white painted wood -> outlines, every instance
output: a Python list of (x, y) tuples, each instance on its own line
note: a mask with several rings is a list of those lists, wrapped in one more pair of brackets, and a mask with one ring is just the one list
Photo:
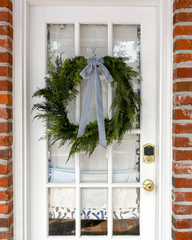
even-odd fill
[[(44, 20), (49, 23), (63, 22), (74, 23), (77, 28), (75, 31), (75, 35), (76, 53), (79, 54), (79, 23), (103, 23), (107, 22), (108, 24), (109, 37), (108, 54), (112, 55), (112, 23), (108, 23), (108, 22), (109, 17), (115, 25), (116, 23), (131, 24), (136, 23), (142, 25), (141, 33), (141, 73), (144, 79), (141, 85), (142, 93), (142, 111), (141, 113), (142, 129), (140, 141), (141, 141), (141, 146), (149, 142), (156, 145), (156, 101), (157, 103), (156, 94), (156, 7), (142, 7), (116, 8), (108, 7), (106, 16), (106, 9), (99, 7), (95, 8), (89, 7), (80, 8), (82, 7), (45, 7), (42, 15), (38, 18), (38, 7), (32, 7), (32, 16), (34, 11), (37, 11), (35, 15), (35, 21), (43, 22), (43, 13), (45, 17)], [(141, 234), (140, 239), (146, 239), (150, 240), (154, 239), (156, 235), (155, 222), (156, 191), (151, 192), (147, 192), (140, 188), (141, 194), (141, 200), (140, 209), (141, 215), (140, 219), (141, 225)], [(80, 196), (81, 188), (89, 188), (108, 187), (108, 192), (109, 196), (108, 201), (108, 206), (109, 210), (112, 210), (112, 187), (122, 187), (120, 186), (129, 187), (137, 186), (141, 187), (141, 184), (112, 184), (112, 147), (109, 148), (108, 175), (108, 184), (103, 184), (95, 183), (87, 184), (79, 183), (80, 174), (80, 166), (78, 156), (76, 156), (76, 175), (77, 183), (73, 185), (76, 186), (76, 204), (78, 213), (77, 216), (77, 222), (80, 222), (80, 210), (81, 206), (80, 201)], [(141, 183), (146, 179), (152, 179), (156, 185), (155, 170), (156, 163), (148, 165), (141, 162)], [(41, 38), (35, 38), (33, 32), (31, 33), (32, 37), (31, 41), (34, 46), (34, 53), (37, 46), (38, 50), (40, 45), (43, 49), (43, 41), (46, 41), (43, 37), (44, 30), (41, 29)], [(109, 211), (108, 226), (109, 233), (107, 234), (111, 240), (112, 234), (112, 211)], [(146, 221), (146, 215), (154, 224), (150, 231), (148, 231), (148, 221)], [(35, 168), (35, 162), (36, 160), (41, 170), (43, 166), (36, 155), (33, 161)], [(80, 223), (77, 223), (77, 240), (80, 236)], [(112, 94), (109, 94), (109, 104), (111, 105), (112, 100), (111, 98)], [(72, 184), (67, 184), (63, 183), (62, 186), (65, 187), (72, 186)], [(62, 185), (55, 182), (54, 186), (58, 187)], [(32, 149), (33, 147), (32, 156), (35, 149), (33, 143), (31, 147)], [(41, 62), (45, 61), (42, 53), (41, 58)], [(32, 66), (32, 70), (38, 66)], [(40, 81), (40, 77), (37, 81), (37, 85)], [(38, 187), (40, 189), (39, 183), (34, 189)], [(156, 161), (157, 163), (158, 156), (156, 156)], [(77, 110), (75, 114), (79, 114)], [(34, 224), (38, 224), (37, 220)], [(47, 187), (50, 186), (48, 182)], [(48, 209), (44, 207), (45, 211)], [(84, 14), (85, 11), (88, 14)], [(31, 138), (33, 138), (33, 132)], [(35, 192), (31, 195), (35, 195)], [(33, 80), (35, 83), (35, 78)], [(42, 68), (41, 71), (43, 73)]]
[[(31, 156), (31, 218), (31, 239), (41, 240), (46, 239), (47, 234), (46, 230), (47, 220), (47, 193), (46, 185), (47, 179), (46, 180), (47, 163), (47, 141), (39, 141), (39, 139), (43, 134), (45, 130), (45, 123), (36, 120), (32, 122), (35, 112), (32, 113), (30, 121), (33, 124), (30, 124), (30, 132), (31, 140), (30, 144)], [(30, 10), (30, 95), (28, 96), (31, 100), (29, 108), (32, 109), (33, 104), (40, 101), (31, 97), (37, 89), (37, 87), (41, 88), (45, 86), (45, 81), (40, 81), (36, 79), (44, 79), (46, 71), (45, 67), (46, 57), (46, 53), (45, 49), (46, 45), (46, 28), (44, 18), (44, 7), (31, 7)], [(38, 39), (35, 37), (38, 36)]]
[(29, 5), (50, 6), (91, 6), (132, 6), (155, 6), (158, 4), (159, 0), (133, 0), (135, 1), (129, 0), (118, 0), (118, 2), (115, 0), (99, 0), (95, 1), (83, 0), (77, 1), (79, 0), (73, 0), (69, 1), (65, 0), (54, 0), (54, 2), (53, 4), (53, 0), (28, 0)]
[[(80, 182), (80, 160), (79, 154), (76, 154), (75, 157), (75, 165), (76, 185), (77, 183), (76, 190), (76, 223), (75, 221), (76, 227), (76, 238), (79, 239), (81, 230), (81, 222), (80, 218), (81, 206), (81, 200), (80, 202), (81, 196), (81, 190), (79, 186)], [(76, 22), (75, 25), (75, 54), (77, 57), (80, 53), (80, 26), (79, 22)], [(77, 87), (77, 89), (79, 92), (79, 93), (76, 99), (76, 122), (79, 123), (80, 121), (80, 87)]]
[[(29, 141), (29, 134), (26, 130), (27, 113), (22, 102), (26, 102), (27, 109), (31, 109), (27, 102), (29, 96), (25, 93), (28, 80), (26, 77), (27, 67), (25, 63), (29, 56), (27, 53), (28, 43), (26, 39), (27, 32), (25, 27), (21, 28), (23, 22), (24, 24), (30, 16), (27, 14), (25, 1), (17, 0), (15, 2), (15, 41), (14, 63), (15, 69), (14, 80), (15, 84), (14, 89), (14, 97), (15, 101), (14, 106), (14, 130), (14, 137), (17, 141), (14, 141), (14, 192), (15, 190), (14, 199), (14, 214), (15, 218), (14, 229), (14, 238), (17, 240), (31, 240), (30, 236), (26, 233), (30, 231), (29, 222), (29, 218), (26, 217), (30, 207), (30, 197), (27, 192), (26, 187), (24, 187), (24, 183), (28, 183), (26, 174), (23, 168), (24, 161), (29, 162), (29, 150), (24, 143), (24, 141)], [(161, 188), (161, 195), (159, 195), (159, 203), (162, 208), (158, 208), (159, 214), (167, 202), (171, 202), (170, 192), (171, 186), (170, 188), (171, 166), (166, 164), (171, 158), (171, 147), (169, 148), (171, 140), (170, 134), (167, 135), (167, 131), (170, 132), (171, 128), (170, 112), (167, 108), (171, 108), (170, 100), (171, 96), (171, 90), (168, 90), (162, 104), (162, 109), (160, 119), (162, 118), (161, 125), (164, 125), (166, 130), (162, 131), (161, 142), (164, 142), (159, 150), (159, 152), (163, 152), (165, 158), (162, 158), (160, 162), (162, 176), (159, 177), (162, 184), (157, 186)], [(163, 35), (168, 34), (167, 35), (163, 42), (162, 47), (159, 52), (161, 56), (161, 62), (166, 62), (167, 66), (164, 70), (164, 65), (160, 70), (160, 74), (163, 72), (165, 76), (162, 80), (162, 91), (160, 94), (160, 102), (162, 99), (162, 92), (166, 91), (167, 87), (170, 89), (170, 84), (172, 77), (170, 72), (171, 64), (172, 64), (170, 54), (172, 50), (170, 43), (172, 40), (172, 36), (167, 32), (171, 33), (172, 20), (164, 17), (171, 15), (171, 3), (162, 0), (162, 5), (157, 7), (159, 10), (161, 6), (161, 12), (160, 16), (158, 15), (160, 23), (157, 27), (162, 24), (163, 18), (164, 20), (163, 28), (168, 30), (164, 30)], [(166, 205), (167, 208), (159, 215), (159, 228), (162, 235), (158, 234), (158, 239), (165, 240), (170, 240), (170, 233), (171, 225), (169, 219), (171, 215), (170, 213), (171, 207)], [(44, 1), (44, 4), (49, 4), (54, 5), (58, 4), (58, 1)], [(129, 237), (130, 240), (135, 239), (140, 239), (137, 237)], [(58, 239), (61, 237), (49, 237), (49, 239)], [(138, 1), (133, 1), (133, 4), (137, 5)], [(160, 32), (161, 40), (163, 37), (162, 32)], [(145, 5), (143, 0), (139, 3)], [(26, 140), (22, 140), (24, 135)], [(25, 156), (24, 158), (23, 151), (25, 151)], [(118, 239), (123, 239), (123, 237), (119, 237)], [(121, 4), (119, 0), (117, 4)], [(29, 189), (30, 185), (26, 185)]]
[[(113, 146), (109, 146), (108, 149), (108, 185), (109, 183), (108, 192), (108, 219), (107, 223), (108, 229), (108, 235), (109, 239), (111, 239), (113, 231), (113, 213), (112, 215), (113, 209), (113, 194), (112, 185), (111, 187), (113, 180)], [(109, 22), (108, 25), (108, 54), (109, 56), (113, 56), (113, 26), (112, 22)], [(108, 84), (108, 117), (111, 118), (112, 118), (112, 111), (110, 111), (111, 106), (112, 102), (112, 88), (111, 84)]]
[[(14, 14), (18, 17), (14, 19), (13, 23), (14, 31), (14, 47), (15, 45), (14, 54), (15, 56), (13, 60), (14, 71), (13, 77), (16, 82), (13, 86), (13, 96), (14, 100), (13, 105), (14, 110), (13, 113), (13, 137), (14, 135), (13, 144), (13, 169), (14, 173), (13, 176), (14, 198), (14, 232), (18, 239), (24, 240), (24, 228), (26, 228), (25, 221), (26, 207), (24, 201), (25, 196), (26, 198), (26, 189), (24, 184), (26, 177), (24, 173), (24, 154), (23, 156), (24, 148), (24, 142), (23, 138), (24, 136), (23, 132), (26, 130), (24, 125), (23, 118), (26, 114), (25, 109), (23, 106), (23, 100), (24, 96), (23, 87), (23, 71), (24, 69), (22, 56), (23, 52), (23, 46), (25, 39), (23, 39), (23, 33), (24, 29), (23, 22), (23, 14), (19, 14), (25, 10), (23, 10), (23, 4), (20, 0), (16, 5), (14, 1)], [(17, 139), (17, 141), (14, 140)]]
[[(172, 159), (172, 94), (172, 77), (173, 67), (172, 63), (173, 55), (173, 46), (172, 35), (173, 25), (172, 21), (173, 17), (172, 6), (172, 2), (170, 1), (162, 0), (160, 5), (158, 14), (159, 18), (160, 31), (159, 35), (160, 43), (160, 50), (158, 54), (160, 57), (160, 71), (159, 71), (161, 78), (159, 82), (161, 85), (161, 91), (159, 92), (160, 106), (159, 118), (160, 124), (159, 123), (160, 128), (159, 141), (160, 145), (159, 152), (161, 159), (159, 163), (159, 196), (158, 194), (159, 209), (157, 210), (158, 214), (158, 239), (171, 239), (171, 226), (172, 228), (171, 219), (172, 205), (171, 192), (172, 184), (171, 163), (170, 159)], [(162, 36), (166, 36), (167, 40)], [(163, 151), (160, 150), (163, 149)]]
[(126, 187), (135, 188), (139, 188), (143, 185), (140, 183), (109, 183), (111, 184), (107, 183), (79, 183), (81, 184), (73, 183), (48, 183), (47, 182), (46, 187), (67, 187), (71, 188), (72, 187), (76, 187), (78, 186), (82, 188), (107, 188), (111, 186), (117, 188), (117, 187), (122, 188)]
[[(142, 109), (141, 116), (142, 128), (142, 132), (140, 136), (140, 147), (147, 143), (151, 143), (156, 146), (156, 135), (157, 131), (156, 118), (156, 104), (157, 100), (156, 95), (156, 8), (143, 8), (143, 20), (141, 28), (141, 73), (143, 77), (143, 81), (141, 83), (141, 92)], [(155, 214), (149, 215), (151, 212), (156, 213), (156, 196), (157, 188), (156, 169), (156, 165), (158, 161), (158, 156), (156, 153), (155, 159), (155, 163), (151, 164), (146, 164), (141, 161), (140, 170), (141, 168), (140, 176), (140, 180), (142, 184), (146, 179), (151, 179), (155, 184), (155, 190), (152, 192), (148, 192), (141, 188), (140, 191), (140, 196), (141, 200), (140, 205), (140, 215), (141, 227), (140, 225), (141, 235), (142, 239), (152, 240), (156, 238), (156, 233), (155, 224), (152, 231), (151, 226), (149, 232), (149, 221), (144, 219), (147, 215), (151, 220), (151, 222), (155, 222), (156, 218)], [(147, 32), (147, 34), (144, 33)]]

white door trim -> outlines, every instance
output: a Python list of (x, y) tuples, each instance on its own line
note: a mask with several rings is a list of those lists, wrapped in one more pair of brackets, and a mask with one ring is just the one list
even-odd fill
[[(27, 97), (29, 89), (28, 84), (28, 50), (27, 46), (28, 38), (29, 5), (68, 5), (69, 1), (73, 6), (78, 1), (73, 1), (50, 0), (15, 0), (14, 3), (14, 74), (14, 120), (14, 128), (13, 132), (14, 136), (14, 156), (14, 218), (14, 238), (17, 240), (30, 240), (30, 226), (29, 217), (30, 213), (29, 192), (27, 186), (30, 185), (28, 170), (30, 166), (29, 138), (28, 130), (30, 109), (27, 108)], [(90, 1), (79, 1), (77, 5), (114, 5), (157, 6), (158, 16), (158, 24), (157, 28), (159, 33), (157, 43), (159, 51), (159, 56), (157, 56), (157, 62), (159, 71), (157, 78), (159, 81), (159, 96), (160, 102), (158, 103), (159, 113), (159, 137), (158, 142), (160, 151), (159, 155), (162, 160), (159, 164), (159, 192), (158, 201), (159, 199), (159, 207), (157, 210), (158, 222), (158, 240), (171, 240), (171, 165), (172, 153), (171, 148), (172, 100), (172, 1), (162, 0), (162, 2), (155, 0), (132, 0), (106, 1), (96, 1), (90, 4)]]

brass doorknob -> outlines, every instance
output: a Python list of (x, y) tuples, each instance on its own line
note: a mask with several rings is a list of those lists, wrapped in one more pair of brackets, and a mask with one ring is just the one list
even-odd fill
[(153, 191), (154, 189), (154, 184), (152, 180), (147, 179), (147, 181), (146, 179), (143, 183), (143, 188), (147, 191)]

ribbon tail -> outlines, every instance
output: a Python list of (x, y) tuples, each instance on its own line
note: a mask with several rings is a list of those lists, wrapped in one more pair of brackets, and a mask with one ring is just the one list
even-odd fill
[(94, 76), (94, 72), (93, 70), (90, 74), (87, 87), (86, 94), (84, 102), (83, 111), (82, 111), (80, 123), (77, 137), (78, 138), (84, 135), (87, 122), (90, 106), (93, 92), (95, 79)]
[(107, 82), (107, 83), (111, 83), (113, 80), (113, 79), (110, 73), (107, 68), (103, 65), (99, 65), (99, 67)]
[(106, 141), (105, 128), (104, 121), (103, 106), (102, 91), (102, 87), (101, 82), (99, 76), (99, 74), (96, 67), (95, 67), (94, 71), (95, 71), (96, 84), (96, 88), (97, 110), (97, 119), (98, 123), (99, 137), (100, 145), (104, 148), (106, 149)]

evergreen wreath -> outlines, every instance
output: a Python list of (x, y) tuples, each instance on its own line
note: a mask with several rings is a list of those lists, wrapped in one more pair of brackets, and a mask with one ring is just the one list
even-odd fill
[[(97, 120), (88, 123), (85, 130), (85, 134), (78, 139), (77, 136), (79, 125), (70, 122), (67, 115), (68, 114), (67, 107), (70, 101), (75, 100), (78, 93), (77, 86), (81, 85), (82, 78), (80, 74), (87, 64), (87, 60), (82, 56), (79, 56), (62, 61), (61, 58), (57, 58), (54, 65), (49, 59), (48, 63), (49, 75), (45, 78), (46, 82), (46, 87), (38, 90), (33, 95), (33, 97), (42, 97), (45, 99), (40, 103), (34, 104), (32, 110), (41, 110), (34, 118), (41, 119), (48, 123), (47, 129), (44, 136), (41, 139), (51, 138), (51, 145), (60, 139), (60, 147), (67, 143), (72, 145), (67, 161), (77, 153), (82, 151), (86, 154), (89, 153), (89, 157), (93, 153), (95, 149), (99, 144), (99, 140)], [(130, 67), (125, 62), (128, 58), (118, 57), (114, 57), (104, 56), (104, 64), (112, 76), (113, 80), (111, 83), (112, 87), (115, 91), (115, 95), (110, 110), (114, 110), (115, 114), (111, 119), (107, 118), (104, 119), (106, 136), (106, 145), (108, 146), (112, 144), (114, 140), (118, 140), (120, 144), (127, 130), (131, 129), (134, 122), (139, 122), (137, 117), (139, 110), (139, 104), (141, 104), (141, 100), (139, 94), (133, 91), (132, 84), (130, 80), (136, 78), (141, 78), (139, 74)]]

